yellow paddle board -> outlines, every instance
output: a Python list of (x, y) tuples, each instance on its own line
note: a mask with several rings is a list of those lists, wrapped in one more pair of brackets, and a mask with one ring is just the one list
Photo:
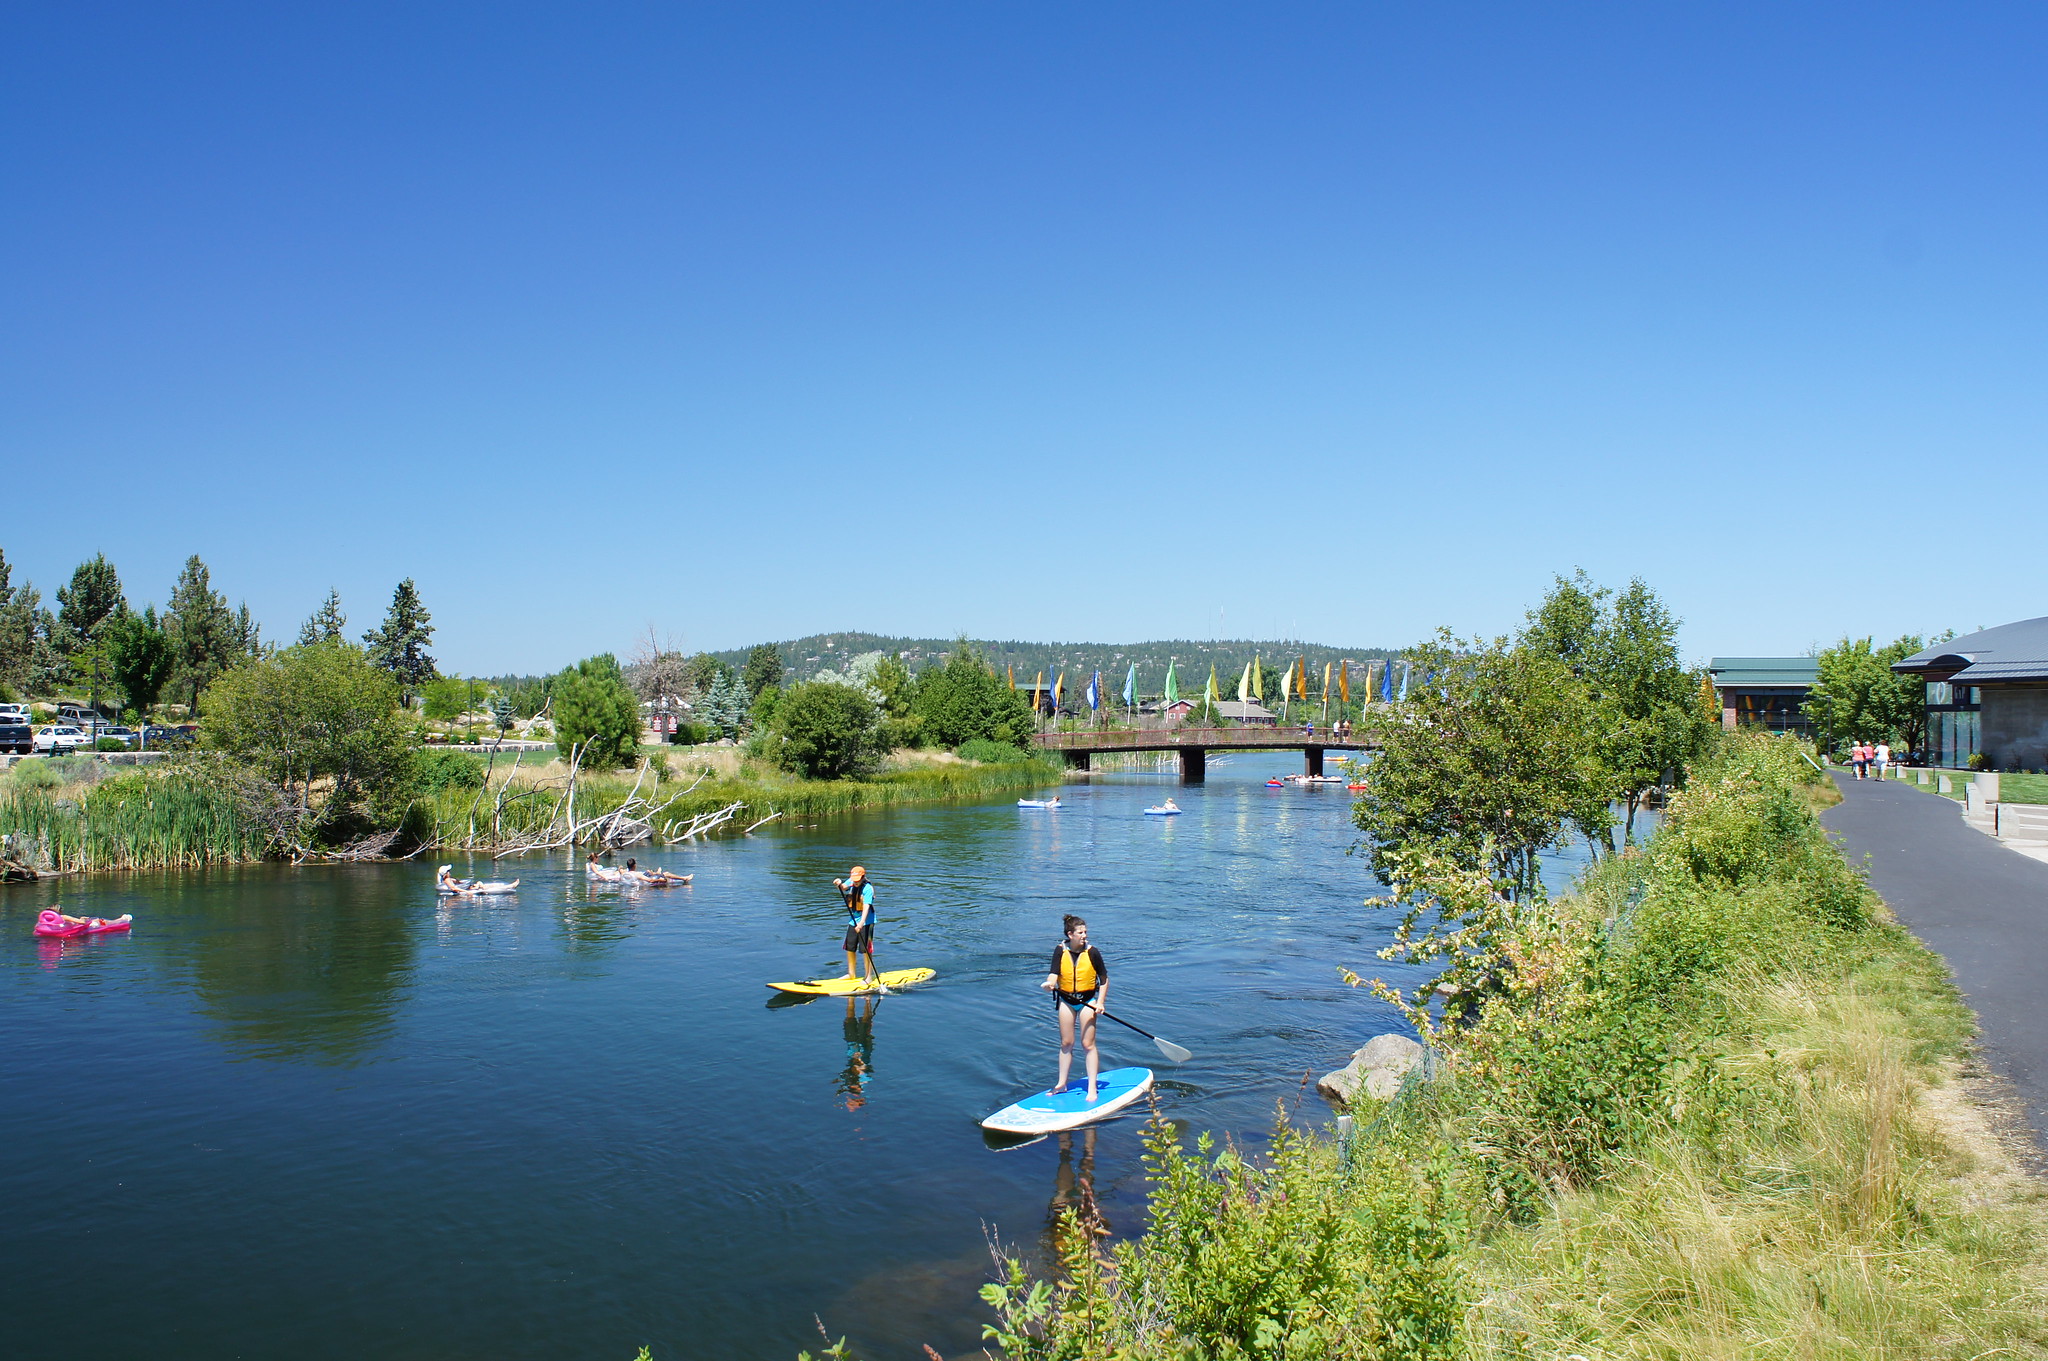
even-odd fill
[[(801, 982), (777, 982), (768, 984), (769, 988), (788, 993), (817, 996), (859, 994), (875, 991), (874, 986), (865, 979), (847, 979), (842, 976)], [(935, 970), (927, 968), (885, 971), (880, 976), (882, 983), (891, 988), (901, 987), (925, 981), (935, 977)]]

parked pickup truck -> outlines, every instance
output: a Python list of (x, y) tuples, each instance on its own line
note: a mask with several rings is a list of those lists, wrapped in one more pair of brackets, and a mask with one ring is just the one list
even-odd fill
[(34, 732), (25, 714), (0, 713), (0, 752), (14, 753), (26, 755), (32, 751), (34, 742)]

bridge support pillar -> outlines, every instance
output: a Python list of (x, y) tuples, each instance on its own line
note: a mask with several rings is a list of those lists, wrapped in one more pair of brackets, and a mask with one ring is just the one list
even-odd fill
[(1178, 752), (1180, 760), (1181, 780), (1183, 784), (1199, 784), (1205, 782), (1205, 767), (1206, 749), (1201, 747), (1179, 747)]
[(1305, 765), (1304, 774), (1311, 776), (1320, 776), (1324, 774), (1324, 748), (1317, 746), (1309, 746), (1304, 748)]
[(1063, 751), (1065, 766), (1070, 769), (1085, 770), (1090, 769), (1090, 751), (1083, 749), (1079, 750), (1069, 749)]

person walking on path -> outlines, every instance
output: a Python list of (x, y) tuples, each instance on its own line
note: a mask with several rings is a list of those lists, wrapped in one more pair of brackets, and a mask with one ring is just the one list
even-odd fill
[(1882, 782), (1891, 760), (1891, 750), (1887, 742), (1881, 741), (1875, 745), (1872, 753), (1875, 777)]
[(834, 879), (833, 884), (842, 896), (847, 912), (847, 924), (843, 945), (846, 956), (846, 979), (851, 980), (856, 977), (856, 956), (862, 956), (867, 980), (872, 984), (877, 982), (873, 959), (874, 915), (873, 908), (874, 890), (863, 866), (853, 865), (846, 880)]
[(1097, 1100), (1098, 1054), (1096, 1043), (1097, 1020), (1106, 1008), (1108, 969), (1100, 951), (1089, 944), (1086, 921), (1075, 915), (1064, 916), (1064, 937), (1053, 953), (1049, 972), (1041, 987), (1055, 994), (1061, 1042), (1057, 1084), (1050, 1090), (1055, 1096), (1067, 1090), (1077, 1029), (1085, 1052), (1088, 1102)]
[(1852, 746), (1850, 755), (1855, 777), (1859, 781), (1866, 779), (1867, 758), (1866, 749), (1861, 739), (1857, 739)]

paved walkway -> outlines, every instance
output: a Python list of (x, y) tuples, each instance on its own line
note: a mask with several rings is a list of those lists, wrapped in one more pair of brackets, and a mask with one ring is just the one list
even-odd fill
[(1959, 803), (1893, 782), (1858, 781), (1837, 775), (1845, 801), (1821, 816), (1853, 861), (1867, 856), (1871, 884), (1915, 935), (1942, 955), (1981, 1023), (1983, 1050), (1993, 1069), (2012, 1083), (2030, 1121), (2037, 1145), (2048, 1151), (2048, 866), (2008, 849), (1963, 822)]

